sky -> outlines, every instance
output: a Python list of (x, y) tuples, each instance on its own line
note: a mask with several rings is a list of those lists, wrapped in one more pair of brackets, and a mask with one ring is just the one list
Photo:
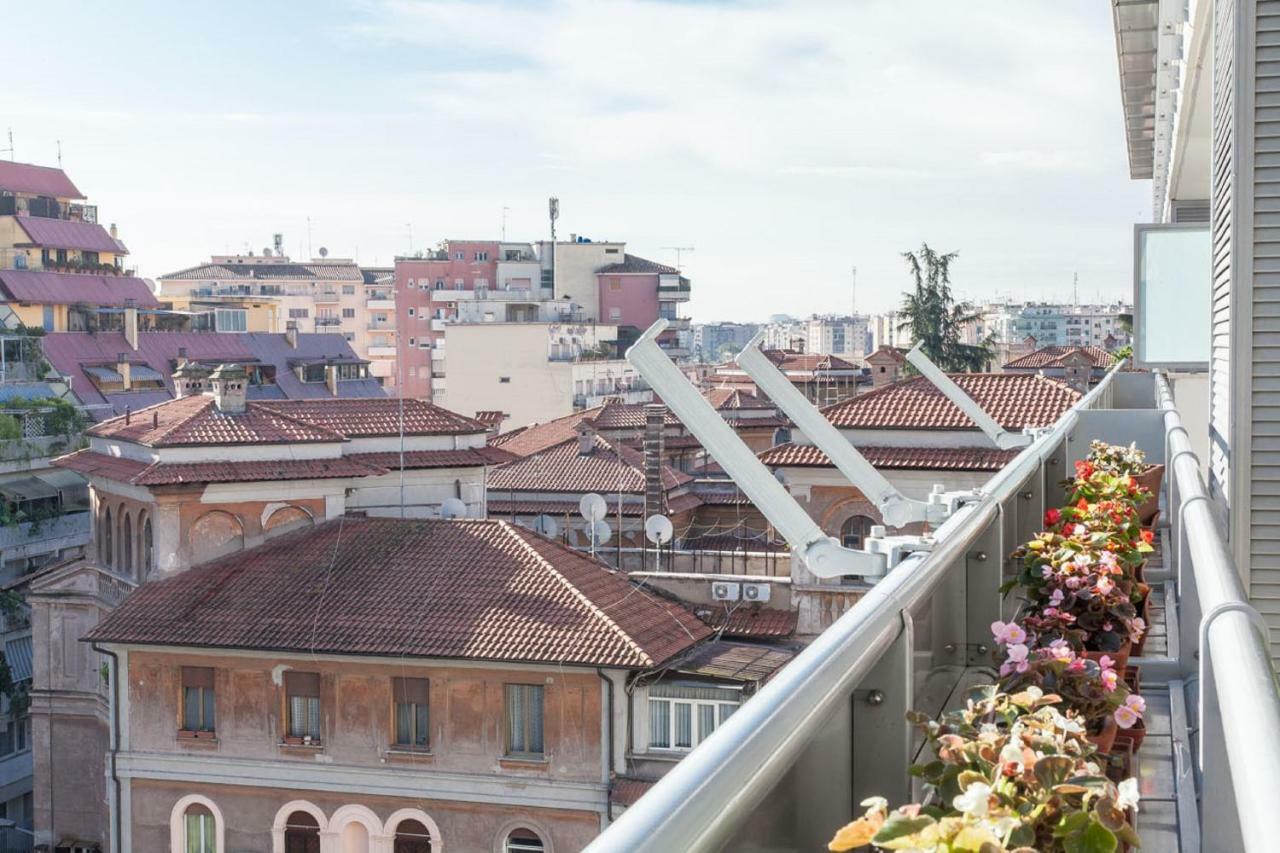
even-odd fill
[(6, 8), (7, 50), (9, 68), (25, 69), (0, 90), (0, 134), (12, 129), (15, 160), (55, 166), (60, 140), (63, 166), (108, 223), (116, 222), (141, 275), (155, 277), (224, 253), (261, 251), (279, 231), (294, 258), (320, 249), (373, 266), (447, 238), (499, 239), (530, 241), (548, 237), (547, 197), (560, 197), (558, 233), (627, 241), (629, 252), (671, 264), (679, 258), (694, 287), (689, 313), (697, 321), (762, 319), (771, 314), (893, 310), (909, 283), (900, 253), (922, 243), (960, 254), (952, 272), (955, 288), (966, 299), (1070, 300), (1076, 273), (1081, 301), (1127, 298), (1132, 290), (1132, 223), (1150, 220), (1150, 183), (1129, 180), (1110, 9), (1105, 2), (949, 0), (693, 0), (310, 0), (89, 3), (49, 0)]

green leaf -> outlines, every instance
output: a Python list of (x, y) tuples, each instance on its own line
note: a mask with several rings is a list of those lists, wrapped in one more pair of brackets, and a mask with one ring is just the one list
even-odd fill
[(882, 845), (900, 838), (913, 835), (934, 824), (934, 819), (927, 816), (910, 817), (896, 813), (890, 816), (872, 839), (873, 844)]
[(1073, 834), (1063, 839), (1063, 847), (1064, 853), (1115, 853), (1118, 843), (1116, 836), (1110, 830), (1093, 820), (1089, 820), (1083, 832)]
[(1034, 768), (1034, 774), (1037, 780), (1046, 788), (1051, 789), (1069, 779), (1075, 767), (1076, 762), (1067, 756), (1047, 756), (1037, 761)]

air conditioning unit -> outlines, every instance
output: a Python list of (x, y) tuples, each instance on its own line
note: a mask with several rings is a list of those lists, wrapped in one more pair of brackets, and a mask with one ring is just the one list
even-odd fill
[(740, 600), (741, 584), (734, 582), (718, 582), (712, 584), (712, 596), (715, 601), (735, 601)]
[(762, 583), (749, 583), (742, 586), (742, 599), (751, 602), (769, 602), (771, 595), (771, 585)]

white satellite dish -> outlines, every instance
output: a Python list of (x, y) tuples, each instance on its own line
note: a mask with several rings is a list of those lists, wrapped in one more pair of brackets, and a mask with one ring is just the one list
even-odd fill
[(448, 519), (461, 518), (466, 516), (467, 510), (466, 504), (458, 498), (449, 498), (442, 502), (441, 509), (441, 518)]
[(598, 521), (604, 518), (607, 512), (607, 505), (605, 499), (600, 495), (596, 493), (590, 493), (583, 496), (580, 500), (579, 506), (582, 517), (588, 521)]
[(593, 546), (598, 546), (606, 544), (610, 540), (612, 532), (611, 526), (606, 521), (595, 521), (589, 530)]
[(542, 514), (533, 519), (533, 530), (542, 535), (549, 538), (554, 538), (558, 532), (558, 525), (556, 521), (552, 516), (546, 514)]
[(674, 532), (672, 523), (666, 516), (655, 514), (647, 518), (644, 525), (646, 538), (655, 545), (665, 544), (671, 540)]

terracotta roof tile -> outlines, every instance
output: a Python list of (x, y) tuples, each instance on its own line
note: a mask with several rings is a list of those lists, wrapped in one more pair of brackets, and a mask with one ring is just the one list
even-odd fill
[[(286, 416), (332, 430), (351, 438), (399, 435), (400, 430), (401, 398), (382, 398), (262, 401), (256, 405)], [(403, 402), (404, 431), (406, 435), (469, 434), (485, 432), (487, 427), (483, 423), (421, 400), (405, 398)]]
[(786, 372), (848, 371), (861, 372), (858, 366), (838, 356), (813, 353), (802, 353), (785, 350), (763, 350), (764, 355), (780, 370)]
[[(943, 395), (941, 391), (924, 377), (918, 376), (887, 385), (826, 408), (822, 411), (834, 425), (841, 428), (931, 430), (977, 430), (976, 425)], [(1045, 426), (1054, 422), (1080, 398), (1081, 394), (1059, 381), (1032, 374), (985, 374), (952, 374), (951, 378), (1005, 429), (1018, 430), (1028, 426)]]
[[(598, 430), (642, 429), (646, 424), (645, 404), (633, 404), (611, 402), (603, 405), (598, 412), (592, 415), (589, 420)], [(677, 417), (668, 410), (664, 410), (664, 426), (678, 426), (682, 424)]]
[(679, 274), (679, 269), (624, 252), (624, 261), (606, 266), (598, 270), (595, 274), (621, 274), (630, 273), (653, 274)]
[(1112, 355), (1103, 348), (1093, 346), (1083, 347), (1046, 346), (1004, 364), (1004, 369), (1038, 369), (1048, 367), (1060, 367), (1065, 357), (1074, 353), (1081, 352), (1091, 358), (1093, 368), (1108, 368), (1115, 362)]
[(315, 280), (364, 282), (364, 274), (353, 261), (279, 262), (250, 262), (220, 261), (203, 264), (160, 276), (161, 280), (232, 280), (236, 279), (273, 280)]
[(794, 653), (786, 649), (770, 646), (720, 641), (715, 641), (700, 645), (673, 667), (677, 672), (749, 683), (760, 683), (766, 681), (793, 659)]
[(779, 639), (791, 637), (795, 633), (798, 622), (797, 611), (772, 608), (753, 609), (736, 606), (731, 609), (726, 606), (696, 607), (695, 612), (706, 624), (720, 632), (722, 637), (745, 639)]
[(712, 633), (686, 608), (641, 587), (599, 562), (510, 523), (491, 520), (422, 521), (347, 517), (292, 534), (142, 586), (87, 637), (100, 642), (380, 656), (410, 656), (648, 669), (672, 659)]
[(602, 411), (604, 407), (600, 406), (542, 423), (532, 424), (494, 438), (491, 443), (519, 456), (527, 456), (557, 445), (576, 436), (577, 426), (584, 418), (589, 420)]
[[(122, 440), (153, 447), (333, 442), (345, 441), (344, 435), (326, 427), (283, 415), (261, 403), (249, 402), (244, 413), (228, 414), (218, 409), (212, 396), (199, 395), (172, 400), (100, 423), (86, 430), (90, 436)], [(334, 403), (367, 401), (329, 401)]]
[[(491, 487), (486, 505), (490, 517), (525, 516), (547, 514), (562, 522), (564, 516), (570, 516), (574, 524), (581, 520), (579, 504), (577, 500), (564, 500), (544, 499), (540, 497), (526, 497), (518, 492), (513, 494), (495, 491)], [(623, 501), (621, 514), (625, 517), (644, 517), (644, 503), (636, 501)], [(615, 518), (618, 511), (617, 501), (608, 501), (608, 518)]]
[[(452, 450), (423, 450), (407, 451), (403, 454), (405, 468), (412, 469), (466, 467), (500, 465), (518, 458), (498, 447), (484, 446), (475, 448)], [(392, 471), (400, 469), (401, 453), (393, 451), (388, 452), (348, 454), (346, 458)]]
[[(514, 490), (548, 492), (609, 492), (638, 493), (644, 491), (643, 454), (622, 444), (614, 444), (596, 435), (594, 449), (588, 454), (580, 454), (577, 437), (545, 450), (531, 454), (494, 470), (489, 477), (489, 489), (494, 490)], [(691, 477), (664, 465), (663, 477), (666, 488), (671, 489), (689, 482)], [(510, 445), (503, 445), (501, 449), (510, 451)]]
[(214, 483), (325, 479), (372, 476), (388, 473), (386, 469), (347, 458), (309, 460), (223, 461), (194, 463), (160, 462), (149, 463), (115, 457), (89, 450), (82, 450), (53, 461), (55, 466), (74, 470), (87, 476), (94, 475), (121, 482), (147, 486)]
[(705, 396), (714, 408), (720, 411), (746, 409), (758, 409), (773, 410), (775, 406), (742, 389), (725, 387), (716, 387), (706, 391)]
[[(998, 471), (1018, 455), (1018, 451), (971, 447), (949, 448), (909, 447), (859, 447), (858, 449), (873, 467), (880, 469)], [(786, 443), (762, 452), (758, 456), (765, 465), (776, 467), (834, 467), (827, 455), (815, 446)]]

